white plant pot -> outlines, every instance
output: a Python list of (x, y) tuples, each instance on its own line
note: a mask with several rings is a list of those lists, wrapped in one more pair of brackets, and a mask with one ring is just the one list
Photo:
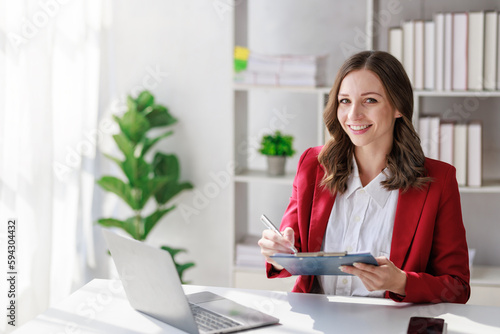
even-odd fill
[(285, 174), (285, 170), (286, 158), (285, 156), (267, 156), (268, 169), (267, 170), (268, 175), (273, 176), (281, 176)]

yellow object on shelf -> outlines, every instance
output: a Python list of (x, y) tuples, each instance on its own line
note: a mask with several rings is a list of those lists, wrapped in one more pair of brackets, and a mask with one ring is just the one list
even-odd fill
[(235, 72), (239, 72), (246, 69), (247, 65), (247, 61), (250, 53), (249, 49), (244, 47), (238, 46), (236, 46), (234, 52), (234, 66)]

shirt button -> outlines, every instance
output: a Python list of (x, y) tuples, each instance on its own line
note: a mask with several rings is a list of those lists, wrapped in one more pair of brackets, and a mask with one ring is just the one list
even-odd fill
[(345, 277), (342, 281), (343, 284), (347, 284), (348, 282), (348, 281)]
[(355, 222), (359, 222), (361, 218), (359, 217), (361, 216), (355, 216), (354, 219)]
[(349, 245), (346, 249), (348, 253), (352, 252), (353, 248), (350, 246)]
[(360, 195), (361, 194), (365, 194), (365, 190), (364, 189), (360, 189), (362, 190), (359, 190)]

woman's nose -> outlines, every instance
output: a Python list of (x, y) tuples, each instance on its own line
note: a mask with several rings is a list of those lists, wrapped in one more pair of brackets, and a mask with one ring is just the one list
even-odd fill
[(363, 116), (362, 110), (360, 105), (356, 103), (353, 103), (348, 113), (348, 119), (352, 121), (361, 119)]

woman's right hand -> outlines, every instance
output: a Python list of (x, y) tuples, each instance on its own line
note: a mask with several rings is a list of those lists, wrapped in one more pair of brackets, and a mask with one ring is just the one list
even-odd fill
[(282, 270), (284, 268), (278, 264), (270, 258), (270, 256), (279, 253), (293, 253), (290, 246), (294, 245), (294, 232), (291, 227), (287, 227), (282, 233), (283, 237), (279, 235), (271, 230), (267, 229), (263, 231), (262, 237), (258, 242), (258, 244), (261, 248), (261, 252), (265, 257), (267, 262), (271, 264), (278, 270)]

